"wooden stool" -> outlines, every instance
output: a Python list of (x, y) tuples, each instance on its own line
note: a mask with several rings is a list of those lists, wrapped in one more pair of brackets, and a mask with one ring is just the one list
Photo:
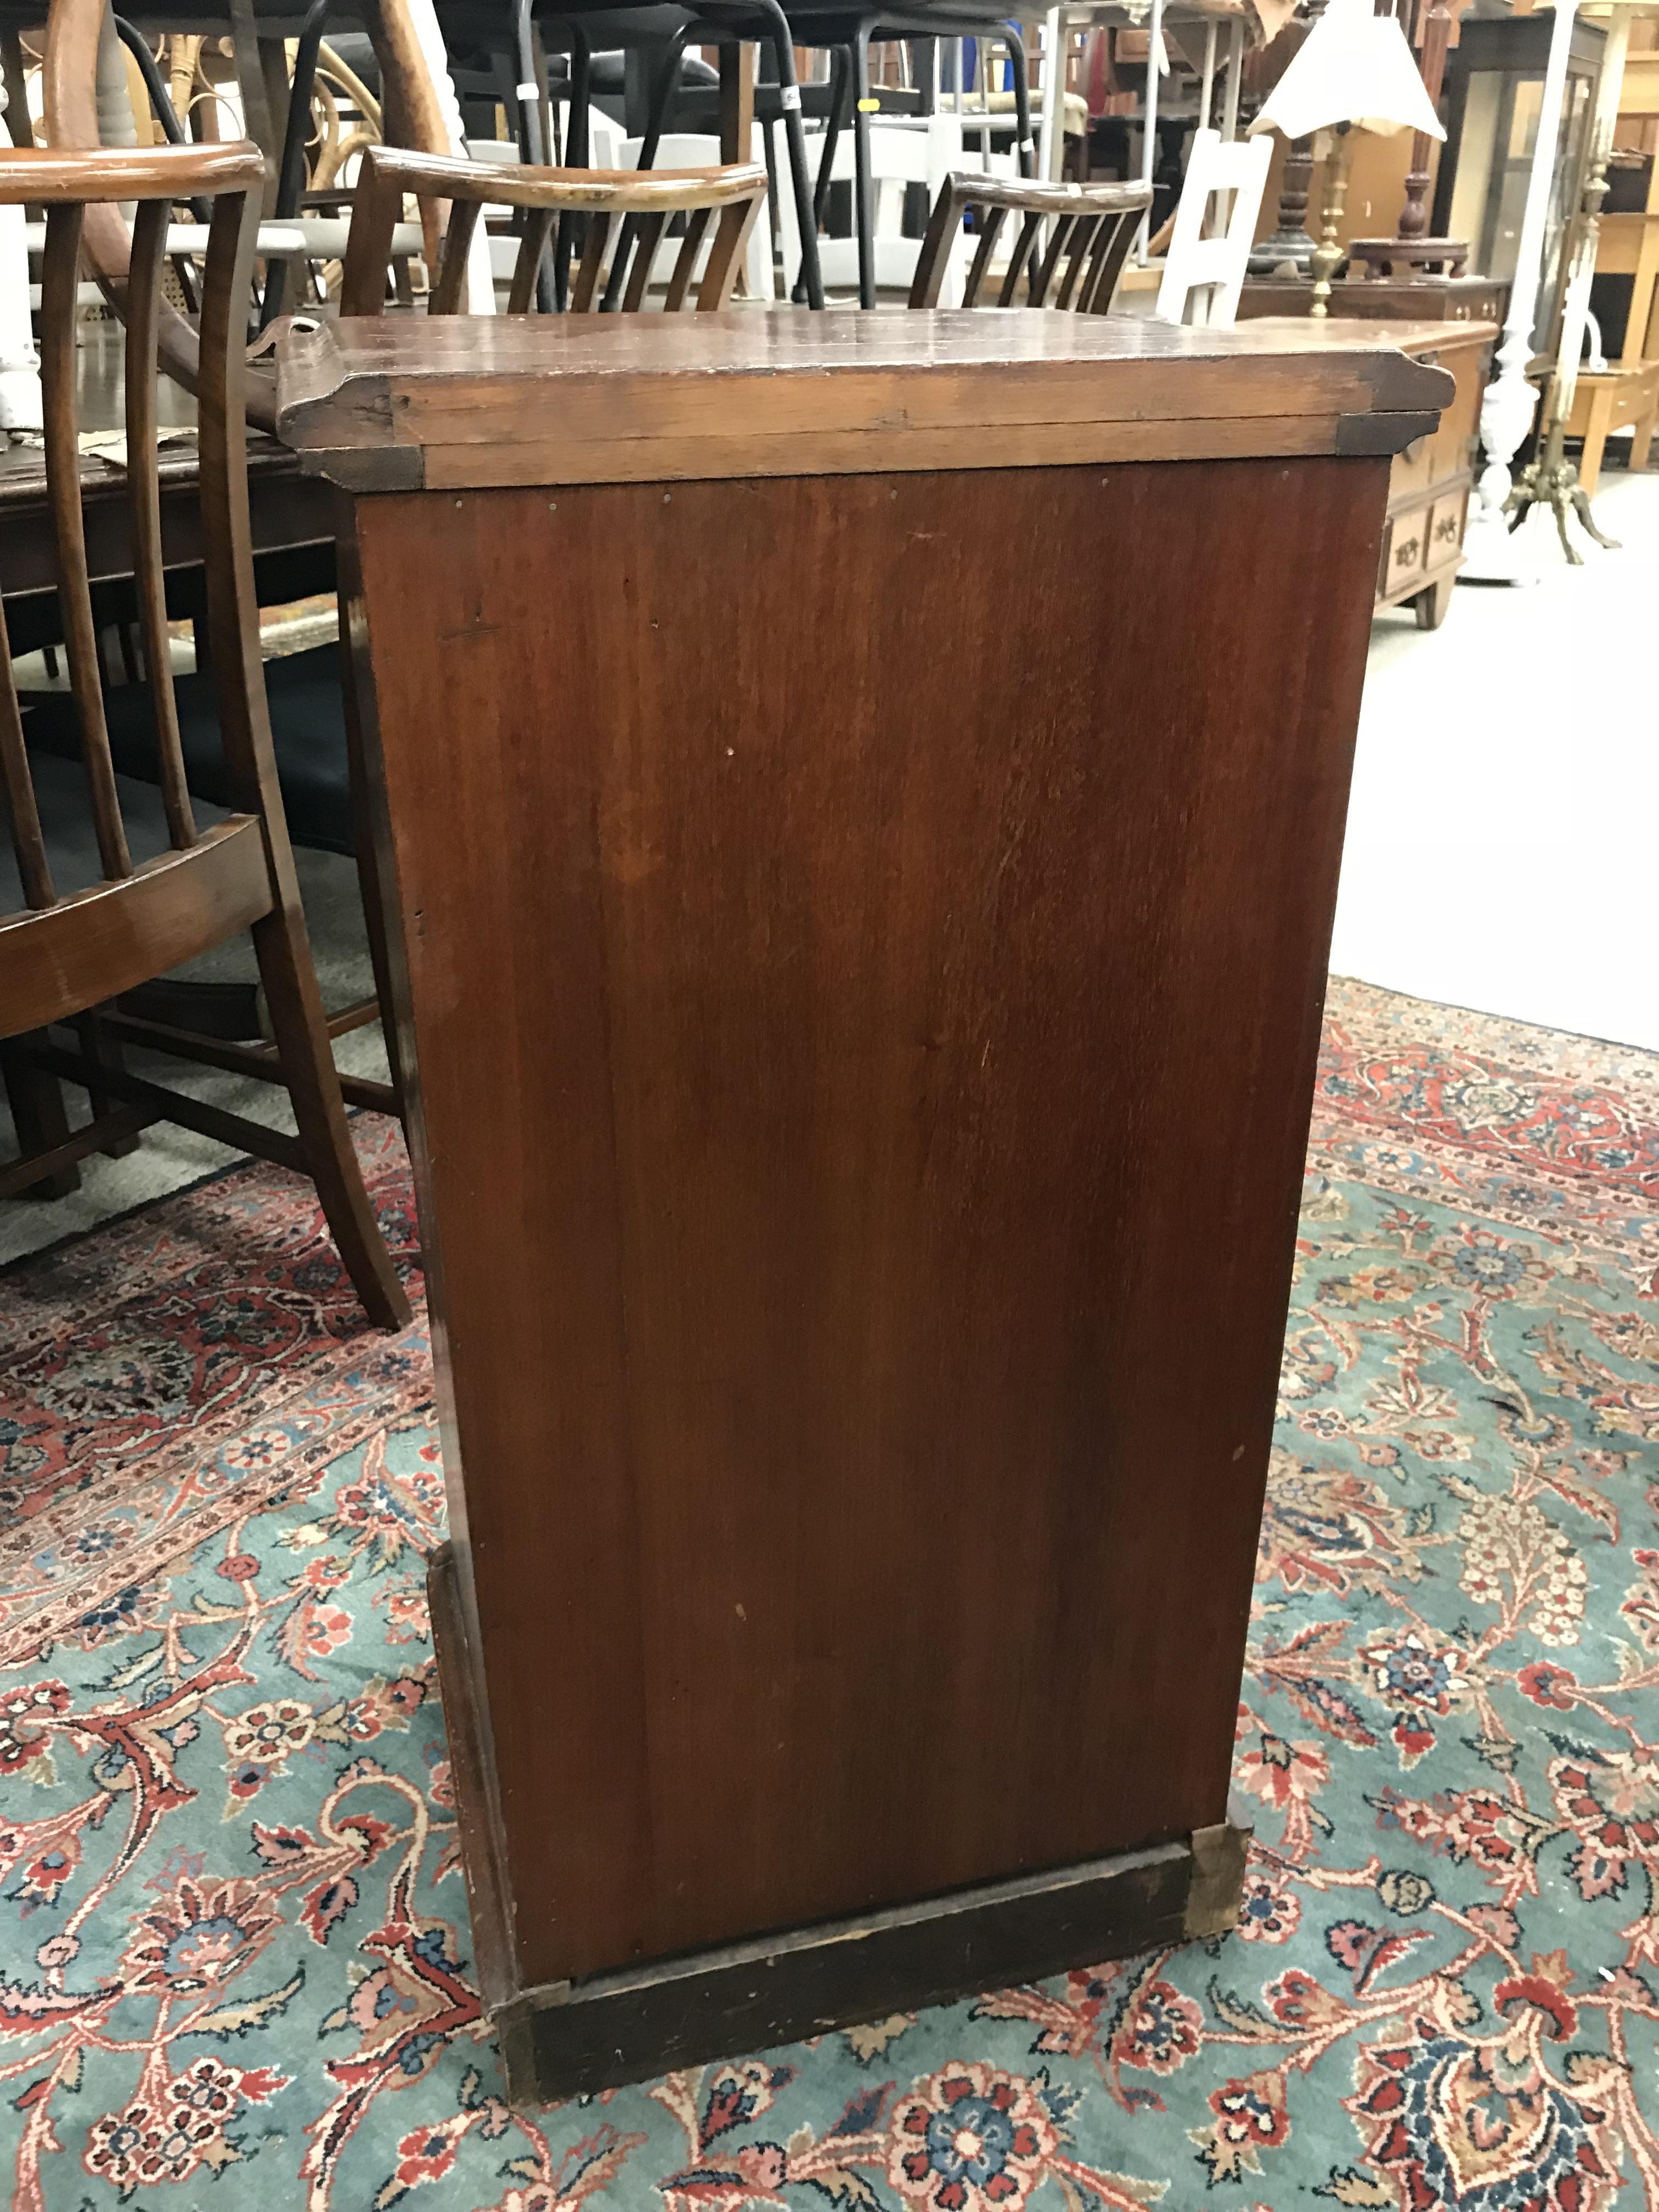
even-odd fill
[(1583, 440), (1577, 478), (1588, 496), (1596, 491), (1607, 440), (1613, 432), (1628, 424), (1634, 427), (1628, 466), (1632, 472), (1643, 472), (1648, 465), (1650, 443), (1659, 413), (1659, 359), (1611, 367), (1607, 371), (1580, 370), (1565, 435)]

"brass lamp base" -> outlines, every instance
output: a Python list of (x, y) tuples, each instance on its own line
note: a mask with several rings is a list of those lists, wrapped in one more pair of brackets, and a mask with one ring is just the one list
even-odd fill
[(1315, 282), (1309, 312), (1313, 318), (1328, 317), (1334, 274), (1345, 256), (1337, 241), (1337, 232), (1345, 210), (1350, 173), (1349, 125), (1337, 125), (1331, 137), (1326, 167), (1322, 236), (1311, 256), (1310, 270)]
[(1605, 550), (1620, 550), (1619, 543), (1606, 537), (1593, 519), (1589, 495), (1578, 480), (1576, 465), (1564, 456), (1564, 428), (1559, 419), (1552, 427), (1542, 453), (1520, 474), (1503, 507), (1511, 532), (1518, 529), (1534, 505), (1547, 506), (1553, 511), (1564, 553), (1570, 565), (1583, 565), (1583, 557), (1569, 538), (1569, 514), (1574, 515), (1592, 540)]

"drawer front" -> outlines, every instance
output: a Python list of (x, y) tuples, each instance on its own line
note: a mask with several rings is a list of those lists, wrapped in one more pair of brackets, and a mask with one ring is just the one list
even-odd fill
[(1455, 561), (1461, 550), (1466, 521), (1469, 488), (1467, 484), (1451, 494), (1441, 496), (1428, 513), (1425, 554), (1425, 568), (1433, 572)]
[(1479, 418), (1492, 343), (1485, 338), (1468, 343), (1453, 342), (1413, 356), (1428, 365), (1441, 367), (1454, 376), (1456, 388), (1435, 430), (1404, 449), (1394, 460), (1389, 487), (1394, 496), (1452, 477), (1470, 465), (1478, 439)]
[(1437, 452), (1436, 476), (1451, 474), (1470, 464), (1478, 439), (1479, 420), (1492, 349), (1489, 341), (1447, 349), (1441, 363), (1455, 375), (1456, 391), (1432, 440)]
[(1400, 514), (1393, 519), (1389, 536), (1385, 568), (1380, 587), (1382, 595), (1391, 597), (1422, 578), (1429, 564), (1430, 532), (1434, 508), (1430, 504)]
[(1424, 434), (1401, 450), (1393, 461), (1390, 474), (1390, 495), (1393, 499), (1414, 489), (1426, 488), (1435, 478), (1435, 453), (1439, 433)]

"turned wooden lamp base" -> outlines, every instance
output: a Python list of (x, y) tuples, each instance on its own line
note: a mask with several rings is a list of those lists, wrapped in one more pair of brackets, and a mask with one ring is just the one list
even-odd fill
[(869, 2021), (1229, 1931), (1237, 1923), (1250, 1830), (1248, 1814), (1234, 1800), (1226, 1821), (1171, 1843), (633, 1967), (522, 1990), (512, 1979), (510, 1942), (477, 1758), (453, 1549), (447, 1543), (432, 1558), (428, 1585), (471, 1912), (476, 1968), (489, 2022), (498, 2035), (509, 2101), (522, 2108), (597, 2092), (682, 2067), (747, 2053)]

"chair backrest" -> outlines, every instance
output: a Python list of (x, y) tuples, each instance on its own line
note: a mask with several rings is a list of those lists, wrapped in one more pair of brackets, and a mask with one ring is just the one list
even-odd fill
[[(441, 256), (428, 301), (430, 313), (458, 311), (469, 252), (480, 212), (488, 204), (527, 210), (507, 311), (532, 313), (537, 302), (538, 270), (556, 219), (575, 218), (579, 257), (568, 303), (574, 312), (642, 307), (663, 234), (672, 216), (688, 218), (667, 286), (666, 307), (678, 311), (693, 301), (693, 271), (712, 218), (714, 235), (695, 297), (695, 308), (704, 313), (726, 306), (748, 235), (768, 187), (765, 167), (754, 163), (699, 171), (599, 171), (477, 163), (381, 147), (366, 149), (359, 173), (340, 301), (342, 315), (377, 315), (382, 309), (392, 234), (406, 194), (451, 204)], [(623, 228), (605, 268), (613, 231), (620, 219)]]
[[(1271, 157), (1270, 135), (1224, 143), (1217, 131), (1205, 128), (1196, 132), (1176, 211), (1155, 310), (1158, 317), (1172, 323), (1193, 322), (1214, 326), (1234, 322)], [(1215, 235), (1204, 236), (1210, 200), (1222, 194), (1224, 209)]]
[[(3, 624), (0, 624), (0, 759), (22, 908), (0, 913), (0, 1036), (40, 1028), (123, 992), (216, 944), (270, 908), (272, 866), (265, 839), (283, 836), (258, 653), (248, 517), (244, 415), (247, 308), (264, 161), (252, 144), (71, 152), (21, 149), (0, 152), (0, 204), (42, 204), (47, 208), (40, 315), (46, 486), (54, 532), (66, 653), (85, 772), (74, 804), (89, 811), (99, 881), (69, 891), (56, 881), (36, 784), (45, 767), (30, 757)], [(125, 424), (137, 605), (158, 744), (167, 849), (134, 860), (104, 708), (83, 522), (76, 403), (77, 290), (86, 209), (137, 203), (124, 286)], [(167, 631), (157, 455), (157, 325), (168, 223), (176, 203), (195, 198), (212, 202), (198, 330), (198, 413), (202, 526), (210, 645), (233, 817), (198, 830), (186, 783)], [(56, 785), (50, 817), (61, 821), (62, 790)]]
[[(1103, 313), (1109, 307), (1139, 221), (1152, 202), (1149, 186), (1117, 184), (1079, 186), (957, 173), (946, 177), (933, 210), (909, 301), (911, 307), (936, 307), (951, 248), (966, 210), (974, 210), (978, 239), (964, 285), (963, 307), (979, 306), (1000, 234), (1011, 210), (1024, 219), (994, 302), (999, 307), (1024, 305)], [(1042, 236), (1045, 222), (1053, 225), (1045, 242)]]
[[(43, 72), (46, 137), (51, 146), (65, 153), (99, 146), (108, 133), (101, 127), (98, 55), (109, 0), (50, 0)], [(442, 100), (427, 64), (408, 0), (378, 0), (367, 16), (389, 110), (398, 117), (401, 131), (422, 145), (447, 148), (451, 142)], [(121, 207), (89, 199), (86, 204), (83, 246), (87, 268), (123, 321), (131, 244)], [(198, 335), (194, 324), (164, 298), (158, 310), (157, 336), (161, 367), (188, 391), (197, 390)], [(243, 387), (247, 420), (258, 428), (275, 431), (275, 379), (254, 376)], [(236, 62), (250, 131), (255, 111), (249, 96), (257, 90), (258, 109), (266, 110), (260, 55), (237, 47)], [(264, 149), (275, 167), (282, 149), (274, 143)]]
[[(664, 132), (659, 138), (652, 167), (672, 170), (708, 170), (721, 165), (721, 147), (717, 133)], [(758, 301), (772, 297), (774, 288), (772, 226), (764, 201), (748, 234), (742, 262), (747, 297)], [(617, 137), (607, 142), (604, 136), (589, 136), (594, 166), (637, 171), (646, 138)], [(765, 125), (753, 121), (750, 129), (750, 159), (765, 164)], [(787, 251), (785, 266), (796, 266), (799, 251)], [(793, 206), (793, 194), (786, 189), (779, 204)], [(786, 169), (769, 173), (768, 201), (771, 198), (769, 179), (772, 173), (787, 177)]]

